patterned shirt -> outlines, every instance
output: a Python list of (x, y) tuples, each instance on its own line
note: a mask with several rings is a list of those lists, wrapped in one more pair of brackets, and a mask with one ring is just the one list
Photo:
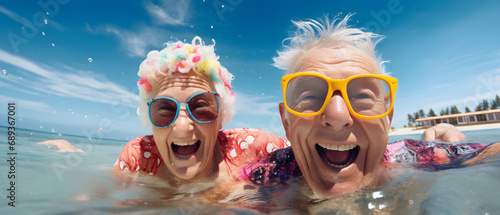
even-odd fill
[[(219, 131), (218, 138), (227, 168), (231, 173), (234, 168), (239, 167), (250, 161), (263, 157), (277, 149), (289, 147), (291, 145), (287, 140), (259, 129), (238, 128), (240, 129), (228, 129)], [(120, 170), (127, 171), (142, 171), (156, 175), (163, 161), (152, 135), (148, 135), (135, 138), (126, 144), (119, 157), (115, 165), (119, 165)]]

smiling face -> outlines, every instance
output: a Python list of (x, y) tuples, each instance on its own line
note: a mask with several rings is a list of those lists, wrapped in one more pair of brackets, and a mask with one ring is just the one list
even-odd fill
[[(387, 145), (389, 128), (392, 117), (392, 111), (389, 115), (389, 120), (385, 117), (378, 119), (363, 119), (357, 118), (350, 114), (345, 101), (341, 93), (337, 91), (333, 95), (325, 111), (321, 115), (304, 117), (294, 115), (287, 111), (282, 102), (279, 108), (286, 134), (291, 143), (296, 160), (308, 184), (315, 193), (325, 197), (351, 192), (371, 184), (378, 168)], [(321, 74), (333, 79), (343, 79), (354, 75), (365, 74), (378, 74), (375, 63), (371, 58), (354, 48), (320, 48), (316, 47), (306, 52), (299, 60), (295, 69), (295, 73), (306, 72), (312, 72)]]
[[(177, 119), (170, 126), (161, 128), (153, 127), (153, 135), (159, 151), (169, 172), (181, 179), (193, 179), (207, 177), (214, 169), (216, 164), (214, 164), (214, 149), (218, 143), (217, 139), (218, 131), (222, 128), (221, 117), (217, 117), (214, 121), (207, 123), (199, 123), (192, 119), (187, 110), (185, 105), (181, 105)], [(162, 97), (170, 97), (180, 103), (186, 103), (189, 98), (197, 93), (209, 91), (215, 91), (213, 84), (205, 78), (198, 76), (192, 71), (186, 74), (175, 72), (173, 76), (161, 77), (155, 84), (151, 93), (155, 98)]]

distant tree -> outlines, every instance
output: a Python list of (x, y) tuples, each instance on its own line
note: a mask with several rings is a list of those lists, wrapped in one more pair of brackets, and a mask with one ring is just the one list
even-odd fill
[(414, 120), (415, 124), (417, 123), (416, 120), (420, 118), (419, 112), (415, 112), (414, 115), (415, 122)]
[(453, 105), (451, 108), (450, 112), (452, 113), (450, 114), (457, 114), (461, 113), (458, 109), (456, 105)]
[(490, 108), (490, 106), (488, 100), (484, 99), (481, 103), (480, 105), (481, 105), (482, 110), (489, 110)]
[(440, 116), (441, 116), (445, 115), (445, 111), (443, 110), (440, 111)]
[(412, 114), (408, 114), (408, 126), (413, 126), (414, 122), (415, 122), (415, 119), (413, 115)]
[(448, 106), (445, 110), (445, 115), (449, 115), (450, 114), (450, 110)]
[(436, 116), (435, 111), (434, 113), (433, 109), (430, 109), (429, 112), (428, 116), (431, 117)]
[(477, 106), (476, 107), (475, 111), (482, 111), (482, 105), (480, 104)]
[(496, 95), (495, 99), (491, 101), (491, 109), (500, 109), (500, 99), (499, 95)]
[(418, 113), (419, 114), (419, 118), (424, 118), (425, 117), (425, 113), (423, 109), (420, 109)]
[(466, 114), (467, 113), (471, 112), (471, 109), (470, 111), (469, 107), (466, 106), (465, 109)]

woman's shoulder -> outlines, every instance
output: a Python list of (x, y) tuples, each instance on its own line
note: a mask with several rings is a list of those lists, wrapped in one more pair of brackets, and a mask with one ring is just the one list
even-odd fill
[(159, 168), (162, 163), (162, 160), (153, 137), (152, 135), (144, 135), (131, 140), (125, 146), (120, 154), (116, 165), (123, 171), (137, 171), (142, 170), (146, 172), (156, 174)]
[(222, 151), (229, 162), (237, 166), (262, 157), (276, 150), (290, 146), (290, 143), (285, 139), (267, 132), (260, 130), (262, 129), (240, 128), (233, 129), (227, 129), (219, 131), (219, 140)]

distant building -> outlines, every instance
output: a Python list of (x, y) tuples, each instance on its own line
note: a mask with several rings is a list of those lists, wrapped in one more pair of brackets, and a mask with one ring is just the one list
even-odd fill
[(415, 121), (420, 123), (420, 126), (428, 127), (433, 126), (440, 123), (448, 123), (456, 125), (484, 124), (485, 123), (496, 123), (500, 122), (500, 109), (495, 109), (493, 110), (488, 110), (480, 111), (465, 113), (445, 115), (440, 116), (428, 117), (417, 119)]

